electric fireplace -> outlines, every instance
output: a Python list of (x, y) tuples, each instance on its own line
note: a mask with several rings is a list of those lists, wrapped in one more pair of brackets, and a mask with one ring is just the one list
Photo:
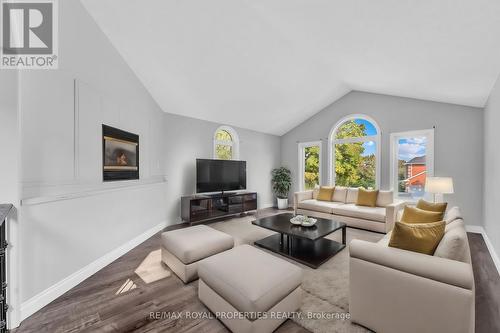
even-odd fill
[(139, 136), (135, 134), (102, 124), (102, 129), (103, 137), (102, 141), (103, 157), (103, 181), (109, 181), (139, 179)]

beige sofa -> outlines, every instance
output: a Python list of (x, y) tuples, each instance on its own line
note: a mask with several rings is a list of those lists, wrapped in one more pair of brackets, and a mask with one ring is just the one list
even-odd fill
[(458, 208), (452, 208), (445, 217), (447, 223), (445, 234), (433, 256), (413, 252), (389, 247), (390, 233), (377, 243), (355, 240), (350, 243), (350, 298), (349, 311), (353, 321), (377, 332), (391, 333), (402, 332), (410, 333), (414, 332), (469, 333), (474, 332), (475, 317), (474, 282), (469, 246), (465, 227)]
[(405, 201), (393, 201), (393, 191), (379, 191), (376, 207), (356, 206), (358, 192), (357, 188), (336, 187), (331, 201), (317, 201), (318, 189), (294, 193), (294, 208), (295, 214), (300, 214), (325, 218), (330, 218), (335, 217), (335, 221), (344, 222), (349, 226), (379, 232), (386, 233), (392, 230), (398, 213), (405, 205)]

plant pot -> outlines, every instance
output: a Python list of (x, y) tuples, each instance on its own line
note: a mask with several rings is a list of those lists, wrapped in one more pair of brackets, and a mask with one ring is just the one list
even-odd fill
[(288, 198), (277, 198), (278, 208), (279, 209), (287, 209), (288, 207)]

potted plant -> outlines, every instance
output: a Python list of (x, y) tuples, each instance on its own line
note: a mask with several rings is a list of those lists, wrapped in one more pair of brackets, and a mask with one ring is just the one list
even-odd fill
[(277, 197), (278, 209), (288, 209), (288, 197), (289, 191), (291, 187), (291, 171), (284, 167), (280, 167), (272, 170), (272, 182), (273, 190)]

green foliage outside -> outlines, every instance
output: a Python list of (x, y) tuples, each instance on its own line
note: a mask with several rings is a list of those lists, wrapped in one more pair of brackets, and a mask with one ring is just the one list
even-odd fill
[[(216, 155), (218, 159), (227, 160), (231, 160), (232, 158), (232, 146), (228, 145), (218, 144), (216, 146)], [(216, 140), (219, 141), (224, 141), (231, 142), (232, 140), (230, 133), (224, 130), (219, 130), (216, 134)]]
[(227, 160), (231, 160), (232, 158), (232, 147), (228, 145), (216, 145), (216, 153), (217, 159)]
[(283, 199), (288, 198), (288, 194), (292, 184), (291, 171), (284, 167), (280, 167), (272, 170), (272, 184), (273, 190), (277, 197)]
[[(374, 155), (363, 156), (365, 149), (362, 142), (355, 142), (346, 144), (335, 144), (335, 159), (336, 185), (355, 187), (375, 188), (376, 182), (375, 178), (376, 160)], [(348, 121), (341, 126), (337, 132), (336, 138), (340, 139), (357, 137), (361, 137), (365, 136), (365, 124), (358, 124), (354, 121)]]
[(304, 174), (305, 190), (314, 189), (315, 185), (319, 185), (319, 156), (320, 146), (312, 146), (310, 147), (306, 147), (304, 150), (305, 167)]
[(404, 160), (398, 160), (398, 191), (401, 192), (406, 192), (406, 188), (404, 180), (405, 180), (407, 176), (406, 173), (406, 169), (405, 165), (406, 161)]

